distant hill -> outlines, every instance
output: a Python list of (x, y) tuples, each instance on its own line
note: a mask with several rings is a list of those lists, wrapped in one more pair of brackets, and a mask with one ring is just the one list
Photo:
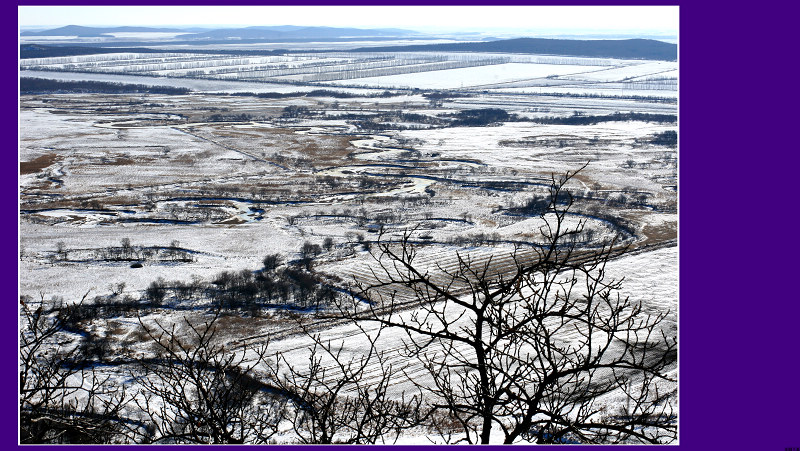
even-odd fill
[(132, 26), (112, 27), (87, 27), (74, 25), (70, 25), (53, 29), (40, 31), (24, 31), (19, 34), (22, 36), (67, 36), (90, 37), (102, 37), (112, 33), (135, 32), (157, 32), (180, 33), (192, 33), (192, 30), (169, 28), (131, 27)]
[(134, 27), (89, 27), (70, 25), (49, 30), (39, 31), (24, 31), (19, 35), (28, 37), (47, 36), (109, 37), (112, 33), (155, 32), (182, 33), (178, 39), (187, 40), (239, 40), (266, 39), (270, 40), (279, 39), (335, 39), (357, 37), (398, 37), (418, 34), (412, 31), (399, 29), (368, 29), (350, 28), (287, 26), (257, 26), (241, 28), (227, 28), (207, 30), (166, 28)]
[(184, 39), (332, 39), (354, 37), (381, 37), (414, 35), (418, 33), (409, 30), (393, 29), (369, 29), (347, 28), (321, 27), (277, 26), (256, 26), (252, 27), (213, 30), (205, 32), (180, 36)]
[[(155, 49), (143, 47), (124, 47), (120, 46), (106, 47), (98, 47), (95, 45), (77, 45), (65, 46), (33, 44), (22, 44), (20, 47), (20, 59), (88, 55), (96, 54), (119, 53), (164, 53), (164, 49)], [(274, 50), (251, 50), (229, 49), (203, 49), (177, 50), (171, 49), (168, 53), (191, 53), (245, 55), (279, 55), (287, 53), (285, 50), (278, 49)]]
[(529, 38), (512, 39), (483, 42), (437, 44), (357, 48), (352, 51), (375, 52), (431, 51), (495, 52), (500, 53), (549, 54), (571, 56), (643, 59), (677, 61), (677, 45), (649, 39), (601, 40), (580, 40)]

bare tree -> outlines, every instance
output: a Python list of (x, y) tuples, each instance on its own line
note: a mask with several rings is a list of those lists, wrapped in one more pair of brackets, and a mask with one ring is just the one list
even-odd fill
[[(403, 331), (406, 356), (419, 359), (429, 375), (425, 380), (412, 379), (441, 418), (447, 418), (449, 424), (433, 424), (445, 441), (475, 443), (531, 441), (538, 443), (657, 443), (674, 441), (677, 433), (676, 417), (672, 409), (675, 382), (669, 375), (676, 361), (677, 338), (664, 320), (669, 312), (648, 313), (642, 305), (620, 296), (621, 280), (608, 280), (605, 264), (622, 252), (612, 239), (600, 248), (579, 249), (574, 238), (584, 230), (584, 221), (567, 221), (574, 198), (564, 187), (574, 175), (569, 173), (551, 182), (547, 208), (541, 213), (543, 245), (526, 252), (518, 248), (510, 257), (510, 269), (498, 269), (493, 259), (481, 263), (459, 253), (455, 268), (439, 265), (430, 272), (416, 261), (416, 248), (409, 242), (410, 232), (399, 243), (381, 240), (373, 253), (375, 282), (358, 286), (359, 297), (369, 300), (367, 309), (342, 305), (342, 312), (357, 321), (370, 321)], [(403, 311), (397, 294), (400, 289), (413, 293), (415, 309)]]
[(121, 258), (126, 259), (130, 259), (132, 255), (133, 249), (129, 238), (126, 237), (121, 239), (121, 246), (123, 257)]
[(266, 345), (257, 349), (240, 349), (234, 352), (217, 343), (215, 339), (218, 328), (215, 324), (219, 317), (218, 311), (210, 320), (201, 325), (195, 325), (185, 319), (181, 328), (163, 326), (157, 322), (155, 327), (146, 327), (140, 318), (140, 323), (159, 351), (157, 358), (141, 360), (145, 375), (138, 378), (142, 388), (135, 400), (136, 405), (150, 418), (152, 428), (140, 441), (159, 443), (207, 443), (222, 444), (267, 443), (276, 432), (278, 423), (282, 417), (282, 402), (270, 393), (256, 376), (255, 369), (264, 359)]
[(274, 272), (283, 262), (283, 255), (275, 253), (277, 254), (269, 254), (262, 260), (263, 264), (263, 271), (269, 273)]
[[(303, 329), (313, 342), (309, 352), (308, 365), (298, 364), (295, 351), (290, 355), (278, 353), (267, 359), (267, 345), (256, 348), (239, 348), (235, 353), (216, 343), (217, 315), (201, 326), (185, 320), (181, 328), (161, 326), (143, 327), (159, 351), (158, 358), (141, 360), (145, 375), (135, 376), (143, 388), (133, 401), (149, 419), (150, 429), (137, 434), (136, 441), (156, 443), (215, 443), (240, 444), (269, 443), (284, 420), (291, 424), (292, 438), (302, 443), (383, 443), (395, 440), (403, 429), (421, 423), (420, 398), (392, 400), (387, 395), (391, 371), (375, 347), (376, 332), (363, 356), (347, 357), (342, 345), (336, 346)], [(365, 379), (366, 370), (377, 375), (370, 380)], [(371, 336), (362, 330), (364, 336)]]
[(323, 340), (320, 336), (303, 327), (311, 342), (308, 352), (308, 365), (297, 365), (297, 354), (277, 353), (270, 365), (275, 387), (289, 399), (293, 408), (287, 410), (287, 416), (300, 443), (309, 444), (329, 444), (333, 443), (358, 444), (394, 443), (403, 430), (420, 424), (425, 416), (421, 411), (421, 397), (392, 399), (386, 394), (391, 382), (392, 368), (376, 346), (381, 330), (366, 331), (357, 325), (358, 345), (351, 347), (358, 352), (349, 355), (344, 342), (337, 344)]
[(56, 248), (55, 257), (56, 260), (66, 261), (68, 256), (68, 251), (64, 242), (60, 240), (57, 244)]
[(334, 245), (334, 241), (332, 237), (327, 237), (323, 240), (323, 244), (322, 247), (328, 252), (329, 252), (333, 249)]
[(57, 305), (47, 309), (43, 295), (39, 307), (32, 309), (30, 298), (20, 298), (21, 329), (19, 335), (20, 348), (19, 365), (20, 443), (107, 443), (124, 442), (130, 422), (121, 416), (128, 402), (124, 392), (120, 387), (110, 384), (108, 376), (100, 377), (91, 369), (84, 366), (85, 361), (78, 353), (79, 348), (63, 329), (65, 318), (71, 311), (70, 306)]
[(313, 261), (322, 251), (321, 247), (317, 244), (313, 244), (307, 241), (302, 245), (300, 252), (300, 257), (299, 262), (301, 266), (310, 271), (313, 265)]

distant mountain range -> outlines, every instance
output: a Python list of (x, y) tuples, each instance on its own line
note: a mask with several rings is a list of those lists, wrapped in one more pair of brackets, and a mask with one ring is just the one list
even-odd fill
[(118, 27), (89, 27), (72, 25), (41, 31), (24, 31), (19, 34), (22, 36), (67, 36), (90, 37), (111, 37), (109, 35), (114, 33), (133, 32), (147, 32), (190, 33), (199, 29), (190, 30), (171, 28), (132, 27), (128, 26)]
[(520, 38), (485, 42), (476, 42), (397, 46), (359, 48), (352, 51), (373, 52), (430, 51), (451, 51), (536, 54), (547, 54), (572, 56), (621, 58), (661, 60), (673, 61), (677, 59), (677, 45), (650, 39), (595, 40), (548, 39), (534, 38)]
[(369, 29), (347, 28), (321, 27), (278, 26), (264, 27), (258, 26), (233, 29), (222, 29), (180, 36), (184, 39), (306, 39), (310, 38), (329, 39), (356, 37), (398, 37), (419, 34), (410, 30), (394, 29)]
[(181, 33), (176, 37), (182, 40), (238, 40), (267, 39), (271, 40), (280, 39), (332, 39), (356, 37), (399, 37), (417, 35), (414, 31), (398, 29), (371, 29), (320, 27), (286, 26), (257, 26), (241, 28), (203, 29), (194, 28), (189, 29), (137, 27), (89, 27), (70, 25), (49, 30), (39, 31), (23, 31), (20, 35), (29, 37), (44, 36), (110, 37), (115, 33), (149, 32), (158, 33)]
[[(86, 46), (97, 47), (138, 47), (159, 44), (184, 45), (204, 45), (239, 43), (336, 41), (341, 42), (362, 40), (425, 39), (432, 38), (410, 30), (398, 29), (373, 29), (289, 26), (257, 26), (241, 28), (222, 28), (218, 29), (196, 28), (189, 29), (138, 27), (87, 27), (72, 25), (43, 31), (23, 31), (20, 36), (29, 37), (77, 36), (81, 38), (104, 38), (98, 41), (85, 42), (66, 40), (61, 43), (77, 48)], [(677, 60), (677, 45), (652, 39), (551, 39), (537, 38), (497, 39), (465, 35), (460, 39), (474, 42), (372, 47), (360, 47), (351, 51), (374, 52), (436, 51), (544, 54), (571, 56), (663, 60), (672, 61)], [(130, 41), (112, 36), (116, 33), (176, 33), (176, 37), (166, 38), (155, 36), (155, 39)], [(67, 53), (67, 49), (61, 50), (49, 50), (39, 46), (26, 49), (25, 54)], [(85, 50), (74, 50), (85, 55)], [(58, 44), (55, 40), (48, 44)]]

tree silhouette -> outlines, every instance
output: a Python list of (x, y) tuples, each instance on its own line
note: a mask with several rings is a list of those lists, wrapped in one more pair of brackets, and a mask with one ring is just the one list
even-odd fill
[[(567, 221), (574, 199), (565, 186), (575, 174), (569, 173), (550, 184), (547, 208), (541, 213), (542, 226), (539, 231), (546, 244), (532, 250), (517, 249), (510, 255), (511, 269), (499, 270), (494, 258), (483, 263), (458, 253), (456, 268), (438, 267), (431, 272), (418, 262), (416, 248), (410, 241), (411, 232), (398, 241), (380, 240), (373, 254), (373, 282), (357, 284), (358, 297), (368, 301), (340, 305), (340, 313), (358, 322), (369, 321), (403, 331), (405, 356), (418, 359), (427, 370), (428, 378), (411, 380), (448, 425), (433, 424), (445, 441), (475, 443), (531, 441), (538, 443), (666, 443), (676, 439), (676, 415), (672, 410), (675, 382), (669, 375), (676, 362), (677, 338), (664, 320), (669, 312), (650, 314), (640, 304), (620, 295), (621, 281), (608, 279), (605, 264), (625, 251), (612, 240), (595, 249), (579, 249), (574, 238), (583, 231), (584, 221)], [(400, 302), (397, 292), (413, 292), (414, 308)]]

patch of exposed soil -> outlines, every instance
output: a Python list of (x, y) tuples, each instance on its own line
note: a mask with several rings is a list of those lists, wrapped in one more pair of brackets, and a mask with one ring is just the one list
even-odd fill
[(23, 175), (28, 174), (32, 174), (41, 171), (41, 170), (50, 166), (59, 160), (59, 156), (55, 154), (47, 154), (39, 157), (33, 160), (25, 162), (20, 162), (20, 174)]
[(673, 222), (656, 225), (645, 225), (642, 230), (642, 233), (646, 238), (643, 244), (653, 244), (677, 239), (677, 223)]

